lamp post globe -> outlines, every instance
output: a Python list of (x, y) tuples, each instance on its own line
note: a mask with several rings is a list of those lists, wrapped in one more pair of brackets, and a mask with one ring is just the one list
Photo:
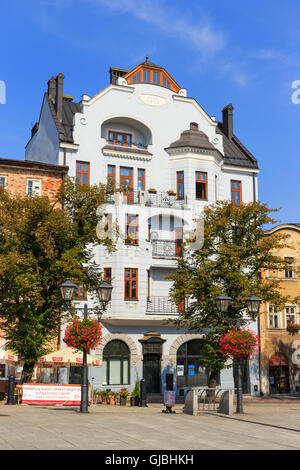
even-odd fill
[(254, 318), (259, 314), (259, 313), (262, 300), (254, 295), (253, 293), (252, 295), (245, 299), (247, 306), (249, 312), (253, 319)]
[(108, 283), (104, 281), (104, 282), (99, 285), (96, 289), (100, 303), (105, 307), (110, 301), (111, 299), (111, 295), (113, 287)]
[(61, 290), (61, 294), (63, 299), (66, 303), (70, 303), (71, 302), (76, 289), (77, 289), (77, 285), (72, 282), (69, 279), (63, 283), (59, 286)]
[(224, 314), (228, 313), (229, 306), (231, 299), (232, 301), (231, 297), (221, 294), (214, 299), (217, 307), (218, 311)]

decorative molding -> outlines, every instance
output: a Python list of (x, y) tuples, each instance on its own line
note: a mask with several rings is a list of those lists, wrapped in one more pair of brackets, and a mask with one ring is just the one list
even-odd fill
[(157, 107), (164, 106), (167, 104), (167, 100), (161, 96), (149, 94), (142, 94), (138, 96), (139, 101), (140, 101), (144, 104)]
[(180, 346), (186, 342), (195, 339), (201, 339), (206, 335), (202, 334), (195, 334), (189, 333), (191, 334), (186, 334), (178, 336), (174, 341), (170, 347), (169, 350), (169, 357), (168, 355), (170, 361), (174, 361), (174, 356), (176, 361), (177, 352)]
[(134, 151), (130, 152), (122, 150), (122, 147), (114, 149), (112, 149), (102, 148), (102, 151), (103, 155), (113, 157), (127, 158), (131, 159), (149, 161), (152, 159), (152, 154), (148, 153), (150, 152), (145, 153), (141, 153), (135, 152)]
[(121, 333), (110, 333), (112, 334), (108, 334), (103, 338), (101, 343), (99, 347), (95, 349), (95, 356), (100, 359), (102, 364), (103, 358), (103, 351), (105, 347), (110, 341), (117, 340), (123, 341), (128, 347), (130, 351), (130, 365), (133, 366), (137, 366), (138, 362), (142, 359), (138, 355), (137, 349), (136, 345), (134, 341), (129, 335)]

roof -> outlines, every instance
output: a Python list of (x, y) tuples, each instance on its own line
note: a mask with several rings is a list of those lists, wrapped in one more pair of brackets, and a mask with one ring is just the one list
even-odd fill
[(0, 158), (0, 167), (5, 166), (18, 167), (26, 169), (50, 171), (66, 174), (68, 171), (68, 166), (50, 164), (48, 163), (36, 162), (38, 161), (21, 160), (4, 158)]
[(209, 141), (208, 137), (204, 132), (194, 129), (189, 129), (182, 132), (179, 140), (175, 141), (169, 145), (168, 149), (175, 148), (191, 147), (196, 148), (202, 149), (215, 150), (215, 147)]
[(224, 157), (224, 163), (229, 165), (236, 166), (245, 167), (254, 169), (258, 169), (257, 161), (253, 155), (250, 152), (239, 140), (234, 134), (230, 140), (223, 131), (222, 123), (218, 123), (216, 130), (216, 134), (222, 135), (223, 139)]

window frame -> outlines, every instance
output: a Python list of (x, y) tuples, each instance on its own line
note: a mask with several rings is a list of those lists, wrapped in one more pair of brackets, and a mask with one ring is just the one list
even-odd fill
[[(136, 214), (126, 214), (125, 217), (125, 238), (125, 245), (132, 246), (138, 246), (139, 244), (139, 216)], [(128, 228), (130, 227), (135, 227), (135, 237), (134, 242), (130, 243), (127, 239), (129, 237)], [(135, 223), (131, 222), (133, 217), (135, 217), (136, 218)], [(129, 222), (128, 220), (129, 217)]]
[[(73, 297), (74, 300), (78, 300), (82, 301), (87, 300), (87, 288), (86, 284), (79, 284), (78, 286), (77, 284), (77, 288), (76, 292)], [(83, 296), (80, 295), (82, 290), (83, 290)]]
[[(285, 268), (284, 271), (284, 279), (286, 280), (290, 279), (294, 279), (296, 278), (295, 273), (296, 275), (295, 267), (296, 269), (295, 262), (295, 257), (291, 256), (284, 256), (284, 259), (290, 259), (294, 261), (290, 264), (290, 266)], [(287, 275), (288, 272), (291, 275)]]
[[(111, 285), (112, 277), (112, 268), (110, 267), (104, 267), (103, 270), (103, 277), (104, 281), (110, 283)], [(110, 276), (107, 275), (107, 271), (110, 270)]]
[[(90, 162), (82, 161), (76, 161), (76, 181), (78, 185), (82, 186), (86, 184), (88, 187), (90, 184)], [(87, 183), (82, 183), (83, 175), (87, 175)], [(83, 165), (87, 165), (87, 171), (84, 171), (83, 169)], [(79, 164), (81, 165), (81, 169), (79, 170), (77, 169), (77, 165)], [(78, 175), (80, 175), (80, 179), (78, 183), (77, 179), (78, 181)]]
[[(203, 201), (207, 201), (208, 199), (208, 176), (207, 172), (197, 171), (195, 171), (195, 199), (198, 200)], [(197, 197), (197, 184), (201, 185), (201, 187), (204, 186), (204, 197)], [(204, 175), (204, 180), (201, 179), (201, 176)]]
[[(137, 186), (139, 190), (144, 191), (145, 191), (145, 169), (141, 168), (138, 168), (137, 171)], [(142, 172), (142, 176), (141, 178), (139, 174), (140, 170)], [(142, 184), (142, 188), (140, 188), (140, 181)]]
[[(268, 308), (268, 312), (267, 325), (268, 329), (280, 329), (281, 327), (281, 318), (282, 312), (272, 305), (269, 305)], [(277, 322), (278, 326), (274, 326), (274, 320), (276, 316), (277, 318)]]
[(3, 179), (4, 179), (4, 184), (3, 186), (0, 184), (0, 188), (2, 187), (3, 190), (4, 188), (4, 191), (7, 187), (7, 175), (4, 175), (0, 174), (0, 180)]
[[(42, 179), (31, 178), (27, 178), (26, 192), (27, 196), (31, 196), (37, 194), (35, 195), (41, 196), (42, 192)], [(38, 191), (33, 189), (33, 186), (32, 188), (32, 192), (30, 195), (28, 191), (29, 189), (29, 182), (32, 181), (34, 187), (34, 182), (39, 182), (39, 189)]]
[[(127, 301), (137, 301), (138, 299), (138, 268), (124, 268), (124, 300)], [(136, 284), (136, 295), (134, 298), (132, 295), (132, 284), (135, 280)], [(126, 297), (126, 282), (129, 282), (129, 297)], [(136, 271), (136, 277), (133, 277), (132, 275), (132, 271)], [(126, 276), (126, 271), (130, 270), (130, 275), (128, 276)]]
[[(290, 323), (292, 323), (298, 324), (298, 316), (297, 307), (294, 305), (286, 305), (284, 310), (285, 320), (285, 324), (286, 328)], [(287, 318), (288, 316), (290, 317), (294, 316), (294, 320), (288, 320)], [(291, 312), (287, 312), (288, 309), (292, 309), (295, 311)]]
[[(241, 205), (242, 203), (242, 181), (240, 180), (230, 180), (230, 181), (231, 201), (235, 204), (237, 205)], [(238, 183), (239, 187), (237, 188), (233, 187), (232, 189), (232, 184), (236, 184), (234, 183)], [(237, 194), (239, 194), (239, 202), (237, 202)]]
[[(131, 353), (130, 349), (127, 344), (123, 341), (118, 339), (113, 339), (107, 343), (103, 351), (103, 363), (104, 361), (106, 366), (105, 371), (105, 377), (102, 377), (102, 386), (113, 386), (130, 385), (130, 363)], [(110, 364), (111, 360), (120, 360), (120, 375), (121, 383), (117, 384), (111, 384), (109, 379), (110, 377)], [(128, 351), (128, 355), (114, 355), (110, 354), (110, 343), (114, 341), (118, 341), (125, 344)], [(126, 361), (128, 366), (127, 375), (127, 382), (124, 382), (124, 364)], [(106, 347), (108, 351), (106, 354)]]
[[(177, 196), (177, 200), (184, 200), (184, 171), (182, 170), (176, 172), (176, 180)], [(182, 196), (179, 195), (179, 188), (182, 183)], [(179, 176), (182, 172), (182, 177), (180, 180)]]
[[(115, 187), (116, 183), (116, 166), (114, 165), (108, 164), (107, 167), (107, 184), (109, 184), (110, 179), (112, 182), (112, 186)], [(112, 176), (111, 174), (110, 176), (109, 170), (111, 167), (113, 170)]]
[[(132, 134), (130, 133), (126, 133), (121, 131), (117, 131), (109, 130), (108, 133), (108, 141), (110, 145), (112, 145), (122, 147), (128, 147), (128, 148), (132, 147)], [(121, 135), (122, 137), (122, 144), (119, 144), (118, 141), (118, 135)], [(129, 137), (130, 142), (128, 146), (127, 142), (127, 137)], [(111, 135), (113, 136), (111, 139)]]

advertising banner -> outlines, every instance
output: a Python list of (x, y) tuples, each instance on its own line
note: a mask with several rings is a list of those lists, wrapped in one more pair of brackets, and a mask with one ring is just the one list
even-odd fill
[(79, 385), (34, 384), (24, 384), (23, 387), (22, 400), (22, 404), (40, 405), (81, 405), (81, 386)]

